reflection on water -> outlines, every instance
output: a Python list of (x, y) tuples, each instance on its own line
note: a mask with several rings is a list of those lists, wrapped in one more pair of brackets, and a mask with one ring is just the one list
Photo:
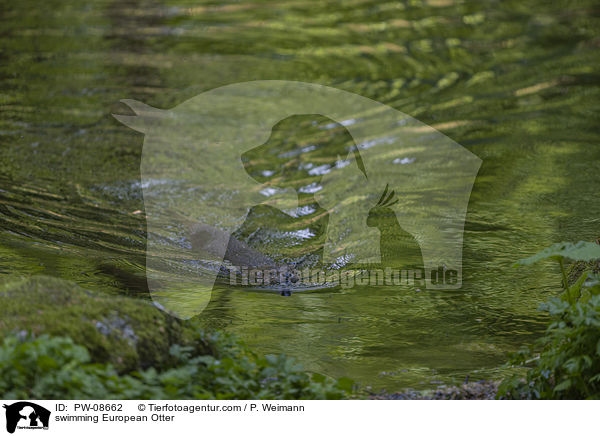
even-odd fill
[[(509, 2), (495, 3), (441, 1), (253, 2), (219, 4), (185, 1), (61, 1), (41, 3), (24, 0), (5, 4), (0, 13), (2, 32), (0, 147), (0, 273), (6, 275), (49, 274), (78, 281), (81, 285), (147, 298), (145, 275), (146, 225), (139, 168), (143, 136), (118, 124), (109, 114), (127, 111), (118, 101), (129, 97), (157, 107), (170, 108), (210, 88), (248, 80), (279, 79), (319, 83), (373, 98), (433, 126), (483, 160), (470, 200), (463, 247), (463, 288), (458, 291), (417, 291), (364, 287), (304, 292), (285, 299), (269, 292), (250, 292), (219, 285), (202, 317), (208, 325), (238, 333), (261, 352), (285, 352), (299, 357), (310, 368), (334, 375), (347, 375), (376, 387), (395, 388), (426, 383), (497, 375), (505, 354), (538, 335), (543, 321), (535, 308), (554, 288), (559, 279), (549, 264), (518, 271), (510, 267), (513, 261), (559, 240), (597, 239), (600, 207), (596, 200), (600, 165), (596, 114), (598, 97), (598, 11), (594, 2)], [(289, 257), (310, 257), (320, 243), (323, 210), (311, 200), (320, 187), (309, 178), (323, 177), (326, 163), (301, 159), (284, 170), (306, 200), (287, 215), (267, 207), (257, 207), (237, 234), (238, 239)], [(257, 177), (277, 178), (281, 160), (293, 162), (298, 156), (277, 155), (256, 164)], [(180, 191), (182, 187), (164, 178), (153, 181), (156, 192)], [(408, 152), (395, 165), (408, 168), (420, 162)], [(268, 230), (256, 228), (265, 218), (279, 225)], [(301, 156), (318, 156), (318, 150), (305, 149)]]

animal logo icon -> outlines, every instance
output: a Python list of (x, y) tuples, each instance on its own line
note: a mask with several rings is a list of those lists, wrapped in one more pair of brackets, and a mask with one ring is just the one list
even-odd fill
[[(283, 81), (255, 81), (233, 84), (207, 91), (169, 110), (157, 109), (133, 100), (121, 100), (133, 110), (134, 115), (114, 115), (117, 120), (145, 135), (140, 168), (147, 225), (146, 261), (148, 285), (153, 299), (178, 316), (188, 318), (201, 312), (210, 300), (211, 292), (221, 268), (229, 262), (226, 256), (231, 235), (245, 222), (250, 208), (263, 203), (284, 212), (298, 208), (298, 191), (259, 181), (245, 170), (242, 155), (268, 141), (279, 122), (297, 114), (320, 114), (345, 127), (353, 139), (353, 146), (345, 149), (311, 189), (317, 202), (329, 215), (322, 256), (325, 265), (355, 264), (362, 265), (382, 264), (391, 260), (382, 256), (381, 243), (389, 243), (385, 236), (391, 231), (398, 235), (392, 242), (399, 247), (419, 245), (424, 270), (435, 270), (441, 265), (460, 272), (462, 267), (462, 244), (463, 228), (470, 192), (481, 162), (479, 158), (443, 134), (411, 117), (379, 102), (339, 89), (310, 83)], [(185, 216), (198, 223), (203, 235), (201, 241), (190, 242), (189, 226), (180, 216)], [(397, 225), (393, 230), (376, 223), (376, 216), (395, 214)], [(385, 186), (395, 198), (373, 207)], [(461, 274), (451, 287), (461, 287)], [(440, 286), (426, 279), (428, 287)], [(205, 247), (199, 258), (197, 249)]]
[(43, 407), (31, 402), (23, 401), (21, 402), (17, 402), (10, 405), (4, 405), (6, 417), (6, 429), (10, 434), (14, 433), (17, 427), (25, 429), (48, 429), (50, 416), (51, 412)]

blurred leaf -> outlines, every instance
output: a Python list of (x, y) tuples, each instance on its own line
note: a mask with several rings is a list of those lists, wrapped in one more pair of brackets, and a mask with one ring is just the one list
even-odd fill
[(570, 379), (567, 379), (559, 384), (553, 389), (556, 391), (563, 391), (571, 387), (572, 383)]
[(530, 257), (517, 261), (515, 266), (530, 265), (545, 259), (551, 259), (558, 260), (562, 258), (567, 258), (576, 261), (589, 261), (597, 259), (600, 259), (600, 245), (590, 242), (580, 241), (575, 244), (567, 242), (563, 242), (557, 243)]
[(566, 301), (574, 301), (578, 300), (581, 296), (581, 289), (589, 273), (584, 272), (575, 283), (573, 283), (565, 293), (560, 297)]

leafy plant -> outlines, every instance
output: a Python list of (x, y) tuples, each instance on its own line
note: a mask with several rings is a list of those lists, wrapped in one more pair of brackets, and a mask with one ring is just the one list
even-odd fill
[[(569, 286), (564, 264), (566, 259), (586, 262), (600, 258), (600, 245), (586, 242), (572, 243), (558, 243), (529, 258), (519, 261), (516, 265), (530, 265), (544, 259), (555, 259), (559, 264), (562, 272), (563, 292), (560, 298), (553, 298), (541, 306), (541, 310), (547, 311), (553, 319), (543, 337), (530, 348), (522, 350), (511, 357), (509, 365), (525, 367), (529, 368), (524, 379), (519, 374), (506, 379), (499, 385), (498, 398), (529, 399), (572, 399), (589, 398), (600, 399), (600, 275), (584, 270), (576, 281)], [(542, 349), (538, 356), (534, 353), (534, 349)]]
[(123, 380), (110, 365), (91, 364), (89, 352), (83, 347), (74, 344), (70, 338), (44, 336), (35, 339), (10, 336), (5, 338), (0, 349), (0, 390), (5, 398), (45, 398), (49, 399), (68, 398), (110, 398), (112, 394), (120, 391)]
[(586, 301), (579, 301), (573, 304), (557, 298), (551, 300), (543, 305), (543, 309), (549, 312), (553, 319), (544, 336), (536, 345), (542, 347), (542, 351), (537, 357), (531, 349), (523, 350), (512, 357), (510, 364), (522, 366), (532, 366), (527, 372), (525, 379), (515, 375), (503, 381), (499, 387), (498, 398), (527, 399), (600, 399), (600, 295), (593, 295)]
[(5, 338), (0, 348), (0, 390), (4, 398), (41, 399), (218, 399), (343, 399), (352, 391), (353, 381), (344, 378), (336, 380), (317, 374), (311, 376), (303, 371), (293, 360), (282, 355), (259, 357), (240, 344), (225, 336), (217, 342), (221, 344), (216, 351), (217, 356), (193, 354), (194, 347), (175, 345), (171, 347), (171, 364), (164, 368), (153, 368), (121, 375), (109, 364), (92, 363), (87, 348), (74, 344), (70, 338), (44, 335), (39, 337), (11, 335)]

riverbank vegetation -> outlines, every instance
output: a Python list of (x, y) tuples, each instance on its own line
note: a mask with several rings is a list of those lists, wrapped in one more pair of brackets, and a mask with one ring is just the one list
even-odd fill
[[(600, 256), (600, 245), (587, 242), (580, 242), (576, 244), (560, 243), (552, 246), (534, 256), (518, 262), (519, 265), (529, 265), (542, 260), (553, 259), (559, 264), (563, 281), (563, 292), (557, 297), (551, 298), (540, 308), (549, 314), (551, 321), (544, 335), (536, 343), (512, 356), (509, 365), (527, 368), (525, 376), (515, 375), (504, 380), (499, 386), (498, 397), (516, 399), (600, 399), (600, 276), (598, 272), (598, 260)], [(568, 259), (576, 261), (570, 268), (576, 274), (569, 274), (565, 265)]]
[(298, 399), (342, 399), (352, 393), (353, 381), (343, 378), (335, 380), (324, 375), (305, 373), (297, 362), (283, 355), (257, 355), (240, 342), (225, 334), (204, 332), (191, 321), (180, 321), (159, 310), (147, 301), (121, 296), (108, 296), (85, 290), (72, 283), (48, 277), (37, 277), (3, 284), (0, 291), (0, 302), (5, 314), (0, 322), (0, 335), (4, 338), (0, 348), (0, 391), (5, 399)]
[[(228, 399), (343, 399), (352, 391), (352, 381), (345, 379), (334, 380), (319, 374), (308, 375), (294, 360), (281, 355), (258, 356), (239, 344), (225, 340), (228, 344), (227, 351), (222, 351), (216, 355), (194, 355), (191, 347), (173, 346), (170, 351), (168, 363), (160, 367), (120, 374), (112, 364), (93, 362), (86, 347), (75, 344), (71, 338), (43, 335), (36, 338), (12, 335), (5, 338), (0, 348), (0, 389), (5, 399)], [(222, 339), (217, 336), (212, 336), (215, 345), (222, 346)]]

